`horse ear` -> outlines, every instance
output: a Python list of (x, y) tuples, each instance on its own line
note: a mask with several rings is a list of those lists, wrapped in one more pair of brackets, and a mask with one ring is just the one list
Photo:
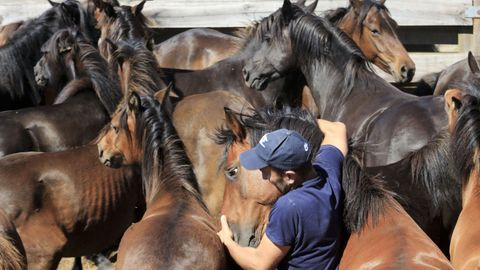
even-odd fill
[(378, 0), (377, 3), (383, 5), (385, 4), (386, 0)]
[(315, 1), (306, 7), (307, 12), (312, 13), (314, 13), (318, 3), (318, 0), (315, 0)]
[(358, 14), (359, 10), (360, 11), (364, 3), (364, 0), (350, 0), (350, 4)]
[(143, 1), (136, 5), (137, 6), (132, 6), (131, 9), (132, 13), (136, 16), (142, 15), (141, 14), (141, 13), (146, 2), (146, 0), (143, 0)]
[(140, 109), (140, 96), (135, 92), (131, 92), (129, 97), (128, 98), (128, 111), (131, 112), (135, 113), (139, 111)]
[(114, 6), (109, 3), (105, 2), (103, 2), (103, 8), (101, 8), (108, 17), (114, 18), (116, 17), (116, 13), (114, 7)]
[(282, 12), (282, 16), (289, 21), (293, 17), (292, 4), (289, 0), (284, 0), (284, 2), (281, 10)]
[(162, 104), (161, 102), (163, 108), (169, 117), (172, 118), (173, 113), (174, 109), (173, 103), (171, 97), (171, 92), (173, 88), (173, 86), (171, 82), (167, 87), (162, 100)]
[(306, 0), (298, 0), (296, 4), (300, 6), (305, 6), (305, 4)]
[(232, 131), (235, 136), (235, 140), (240, 141), (242, 141), (246, 139), (246, 131), (235, 113), (230, 109), (224, 106), (224, 110), (226, 119), (226, 124), (228, 129)]
[(468, 56), (468, 62), (471, 72), (475, 74), (480, 72), (480, 69), (478, 64), (476, 60), (471, 51), (469, 51)]
[(462, 104), (463, 93), (461, 90), (457, 89), (450, 89), (445, 92), (444, 97), (445, 101), (445, 105), (447, 112), (449, 112), (453, 110), (457, 111), (461, 108)]
[(56, 7), (57, 6), (61, 4), (59, 3), (57, 3), (50, 0), (48, 0), (48, 1), (52, 7)]

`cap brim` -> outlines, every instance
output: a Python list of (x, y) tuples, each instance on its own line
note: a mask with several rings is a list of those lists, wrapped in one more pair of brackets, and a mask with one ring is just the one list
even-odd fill
[(242, 166), (248, 170), (255, 170), (264, 168), (268, 166), (268, 165), (264, 160), (259, 157), (255, 151), (255, 148), (253, 148), (240, 154), (240, 162)]

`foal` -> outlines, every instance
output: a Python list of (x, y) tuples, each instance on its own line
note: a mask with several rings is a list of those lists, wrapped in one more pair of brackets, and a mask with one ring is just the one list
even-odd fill
[(189, 160), (183, 146), (163, 106), (149, 96), (140, 98), (136, 93), (132, 93), (124, 104), (120, 106), (98, 144), (101, 160), (106, 166), (117, 167), (128, 164), (141, 164), (143, 184), (147, 208), (145, 214), (140, 222), (131, 226), (121, 239), (116, 269), (133, 269), (140, 266), (145, 269), (226, 269), (227, 263), (223, 246), (217, 236), (214, 222), (201, 198), (198, 185)]
[(450, 247), (450, 254), (452, 263), (456, 269), (480, 269), (480, 232), (478, 225), (478, 220), (480, 220), (480, 169), (479, 158), (480, 142), (479, 138), (480, 130), (480, 99), (470, 95), (463, 95), (461, 90), (454, 90), (448, 90), (445, 94), (445, 105), (449, 119), (449, 129), (452, 135), (451, 144), (452, 172), (462, 184), (462, 209), (453, 232)]

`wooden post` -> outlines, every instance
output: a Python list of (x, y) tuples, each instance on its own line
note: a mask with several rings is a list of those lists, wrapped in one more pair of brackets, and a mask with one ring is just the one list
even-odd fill
[[(478, 13), (473, 19), (473, 44), (472, 48), (471, 48), (474, 55), (479, 56), (480, 56), (480, 18)], [(473, 3), (472, 3), (474, 7), (480, 7), (480, 0), (472, 0)]]

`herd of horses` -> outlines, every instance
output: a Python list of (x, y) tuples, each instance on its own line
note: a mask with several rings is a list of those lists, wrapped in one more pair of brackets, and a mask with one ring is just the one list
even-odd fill
[[(281, 194), (256, 171), (249, 171), (240, 166), (239, 155), (256, 144), (264, 134), (282, 127), (301, 133), (317, 150), (321, 144), (317, 118), (343, 122), (347, 125), (350, 149), (343, 166), (344, 224), (349, 235), (339, 269), (478, 269), (480, 265), (480, 231), (476, 223), (480, 217), (480, 68), (473, 55), (432, 76), (428, 96), (416, 96), (402, 92), (375, 74), (370, 67), (372, 63), (393, 76), (397, 82), (409, 82), (414, 76), (415, 66), (396, 34), (397, 25), (381, 0), (350, 0), (350, 6), (315, 15), (317, 0), (307, 6), (304, 0), (293, 3), (287, 0), (277, 11), (231, 36), (209, 29), (191, 29), (156, 45), (152, 40), (152, 32), (142, 12), (145, 0), (135, 6), (122, 6), (115, 0), (66, 1), (61, 3), (50, 2), (52, 7), (37, 18), (4, 26), (0, 30), (0, 231), (0, 269), (56, 269), (62, 257), (79, 257), (98, 253), (118, 246), (115, 269), (237, 269), (216, 234), (221, 213), (227, 216), (236, 242), (243, 246), (257, 246), (261, 240), (271, 207)], [(81, 269), (78, 258), (74, 269)]]

